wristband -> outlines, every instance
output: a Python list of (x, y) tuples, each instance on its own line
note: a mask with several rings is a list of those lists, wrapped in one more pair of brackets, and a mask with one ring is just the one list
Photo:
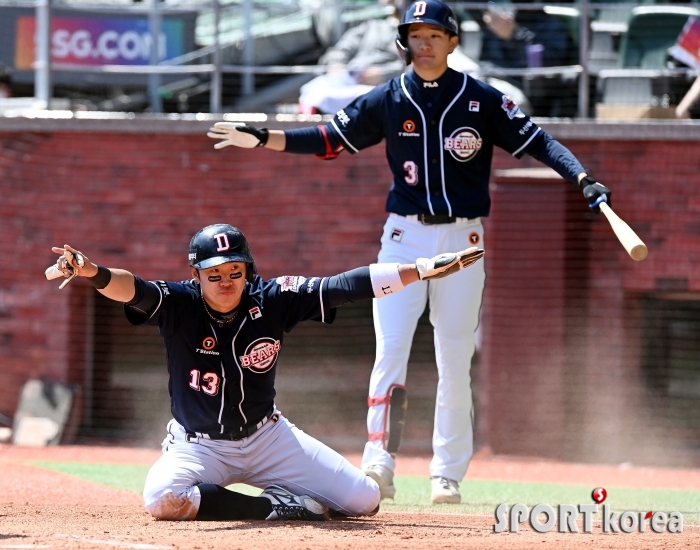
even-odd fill
[(97, 290), (103, 289), (110, 283), (112, 275), (109, 269), (98, 265), (97, 268), (98, 270), (96, 275), (92, 277), (87, 277), (87, 281), (91, 283)]
[(375, 297), (380, 298), (397, 292), (403, 289), (405, 286), (401, 280), (398, 263), (380, 263), (378, 264), (370, 264), (369, 268), (372, 287)]

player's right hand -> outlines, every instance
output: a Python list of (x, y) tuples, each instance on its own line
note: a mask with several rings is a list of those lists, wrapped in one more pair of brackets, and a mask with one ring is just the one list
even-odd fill
[(229, 145), (245, 148), (251, 148), (262, 147), (267, 143), (269, 136), (269, 132), (266, 128), (258, 129), (242, 122), (218, 122), (208, 131), (207, 136), (211, 138), (221, 140), (213, 146), (218, 150)]
[(52, 251), (60, 255), (56, 263), (56, 269), (62, 273), (66, 277), (76, 276), (91, 277), (97, 274), (97, 266), (90, 261), (86, 255), (67, 244), (62, 247), (52, 247)]

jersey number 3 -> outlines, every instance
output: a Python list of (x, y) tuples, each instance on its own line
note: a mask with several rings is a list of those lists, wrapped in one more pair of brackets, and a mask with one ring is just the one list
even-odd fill
[(202, 381), (207, 383), (200, 385), (200, 371), (196, 369), (190, 370), (190, 379), (189, 386), (196, 391), (200, 391), (200, 390), (209, 395), (214, 396), (218, 394), (220, 378), (216, 373), (206, 373), (201, 376)]
[(418, 175), (417, 166), (415, 162), (411, 161), (406, 161), (403, 165), (404, 170), (408, 173), (405, 175), (405, 180), (408, 185), (416, 185), (418, 181)]

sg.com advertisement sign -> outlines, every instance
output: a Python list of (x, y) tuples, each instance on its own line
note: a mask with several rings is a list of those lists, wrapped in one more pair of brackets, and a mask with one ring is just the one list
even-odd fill
[[(102, 65), (107, 64), (130, 65), (149, 65), (153, 43), (147, 19), (137, 19), (94, 17), (53, 17), (52, 21), (51, 40), (51, 50), (52, 62), (82, 65)], [(36, 19), (32, 15), (17, 18), (17, 25), (15, 51), (15, 69), (31, 69), (35, 60), (36, 40)], [(184, 54), (183, 22), (176, 20), (164, 20), (161, 24), (161, 31), (158, 43), (158, 58), (162, 61)]]
[[(51, 22), (51, 57), (54, 64), (67, 64), (85, 67), (98, 67), (102, 65), (117, 65), (132, 66), (149, 64), (153, 46), (146, 13), (104, 12), (92, 10), (62, 10), (58, 8), (53, 11)], [(12, 80), (19, 84), (32, 84), (35, 76), (33, 65), (36, 55), (36, 26), (35, 9), (0, 6), (0, 63), (13, 69)], [(160, 35), (156, 44), (159, 60), (164, 61), (195, 50), (194, 40), (197, 11), (188, 9), (176, 10), (170, 9), (162, 15)], [(128, 85), (143, 86), (147, 80), (147, 75), (114, 74), (78, 71), (53, 71), (52, 81), (61, 84), (74, 84), (120, 86)], [(166, 82), (182, 77), (177, 75), (162, 75), (162, 81)]]

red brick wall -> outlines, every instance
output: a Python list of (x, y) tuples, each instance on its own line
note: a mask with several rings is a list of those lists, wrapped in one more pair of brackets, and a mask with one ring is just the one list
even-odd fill
[[(52, 245), (72, 244), (103, 265), (126, 268), (146, 278), (187, 278), (187, 241), (202, 225), (225, 221), (241, 227), (249, 238), (261, 275), (271, 276), (285, 272), (329, 274), (375, 261), (390, 179), (382, 146), (330, 162), (264, 150), (214, 150), (210, 140), (200, 135), (59, 132), (55, 133), (0, 133), (0, 255), (4, 260), (0, 280), (0, 412), (11, 416), (23, 381), (38, 377), (81, 382), (85, 359), (84, 348), (85, 322), (81, 315), (79, 283), (59, 292), (57, 282), (46, 282), (41, 273), (53, 260)], [(634, 344), (639, 333), (627, 312), (631, 296), (663, 290), (700, 291), (699, 142), (610, 141), (580, 140), (566, 143), (590, 170), (614, 190), (613, 207), (649, 244), (649, 259), (637, 264), (626, 255), (603, 218), (581, 222), (584, 201), (570, 184), (555, 186), (540, 183), (493, 190), (493, 217), (488, 221), (487, 292), (483, 313), (486, 381), (481, 415), (488, 420), (481, 434), (497, 451), (518, 452), (516, 433), (532, 435), (548, 418), (552, 432), (519, 450), (539, 454), (543, 448), (566, 448), (566, 419), (583, 413), (615, 418), (626, 411), (614, 394), (596, 402), (594, 389), (601, 384), (616, 384), (637, 367)], [(500, 411), (509, 401), (528, 411), (521, 424), (508, 426)], [(495, 158), (495, 168), (539, 166), (532, 158), (519, 162), (500, 152)], [(574, 379), (581, 386), (572, 396), (564, 390)], [(580, 242), (581, 253), (570, 255), (571, 242)], [(545, 404), (545, 397), (554, 394), (560, 397)], [(610, 439), (618, 437), (621, 429), (610, 431)], [(566, 348), (576, 339), (576, 353)], [(517, 342), (529, 344), (527, 354)], [(500, 384), (502, 375), (513, 382)]]

